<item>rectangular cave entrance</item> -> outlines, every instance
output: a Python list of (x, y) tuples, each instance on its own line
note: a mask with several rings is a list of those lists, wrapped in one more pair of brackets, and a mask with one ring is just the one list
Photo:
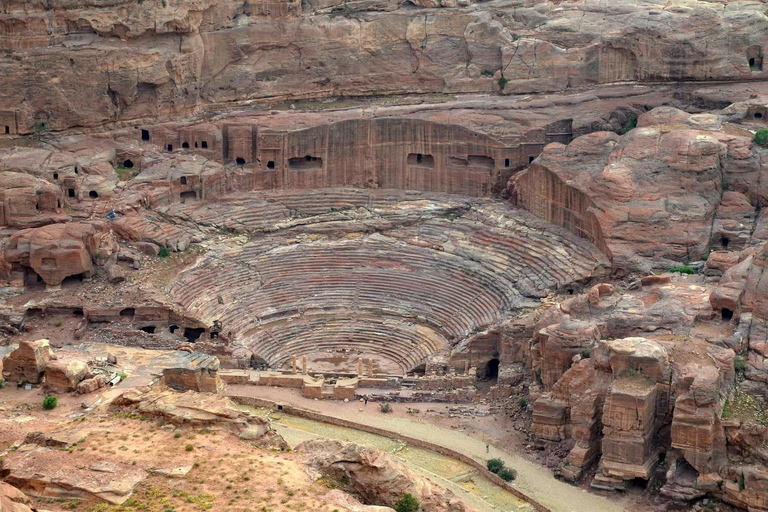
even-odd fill
[(197, 193), (194, 191), (185, 191), (180, 194), (180, 199), (182, 203), (184, 203), (188, 201), (196, 201), (197, 199)]
[(433, 169), (435, 164), (433, 156), (429, 154), (413, 153), (407, 155), (407, 164), (413, 166), (418, 166)]
[(322, 158), (306, 155), (308, 156), (302, 157), (289, 158), (289, 168), (296, 170), (317, 170), (322, 169), (323, 165)]

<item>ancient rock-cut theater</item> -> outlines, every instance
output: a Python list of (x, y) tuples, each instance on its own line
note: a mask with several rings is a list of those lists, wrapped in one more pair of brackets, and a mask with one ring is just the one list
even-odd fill
[(0, 343), (5, 379), (92, 392), (117, 376), (57, 362), (47, 351), (75, 346), (86, 352), (99, 345), (197, 353), (163, 378), (170, 387), (224, 394), (218, 375), (230, 384), (293, 387), (308, 398), (480, 404), (514, 425), (531, 457), (550, 466), (558, 478), (600, 490), (702, 507), (711, 500), (751, 511), (768, 511), (768, 366), (766, 258), (768, 179), (768, 69), (763, 70), (763, 52), (768, 50), (768, 11), (760, 1), (392, 0), (263, 1), (179, 0), (52, 2), (9, 0), (0, 10)]

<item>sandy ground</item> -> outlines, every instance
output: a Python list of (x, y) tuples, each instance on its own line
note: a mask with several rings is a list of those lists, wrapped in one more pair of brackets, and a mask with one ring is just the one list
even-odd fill
[[(385, 429), (448, 447), (481, 461), (496, 457), (503, 459), (507, 465), (519, 471), (514, 484), (521, 491), (556, 512), (617, 512), (629, 510), (631, 500), (621, 499), (617, 496), (605, 497), (565, 483), (555, 479), (550, 471), (520, 455), (500, 448), (494, 443), (488, 427), (480, 428), (478, 424), (493, 422), (493, 417), (459, 419), (443, 416), (451, 406), (446, 404), (394, 404), (392, 413), (384, 414), (379, 411), (378, 404), (371, 402), (366, 406), (358, 402), (321, 401), (303, 398), (296, 390), (256, 386), (228, 386), (228, 393), (244, 396), (253, 396), (302, 407), (349, 420)], [(408, 408), (420, 410), (417, 414), (407, 412)]]
[[(32, 431), (73, 430), (78, 432), (79, 441), (70, 449), (52, 450), (48, 458), (51, 468), (77, 467), (86, 468), (101, 463), (122, 463), (146, 470), (152, 468), (166, 470), (190, 468), (188, 475), (183, 479), (151, 474), (138, 485), (130, 499), (122, 505), (112, 505), (57, 498), (34, 498), (35, 506), (51, 511), (112, 512), (139, 510), (154, 512), (190, 512), (204, 510), (243, 512), (257, 511), (294, 512), (300, 511), (339, 512), (348, 510), (325, 497), (330, 490), (322, 482), (311, 479), (301, 461), (302, 454), (274, 452), (253, 447), (232, 434), (223, 431), (164, 428), (159, 422), (121, 414), (96, 410), (83, 422), (70, 417), (81, 410), (77, 396), (59, 395), (60, 405), (52, 411), (43, 411), (41, 406), (43, 395), (39, 389), (27, 391), (5, 386), (0, 393), (0, 453), (23, 441), (27, 433)], [(104, 483), (115, 477), (105, 475)]]

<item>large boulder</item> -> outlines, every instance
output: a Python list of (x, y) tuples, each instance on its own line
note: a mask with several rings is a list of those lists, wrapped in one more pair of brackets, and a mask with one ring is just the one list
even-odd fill
[(90, 277), (93, 271), (92, 257), (100, 250), (101, 235), (92, 224), (78, 223), (50, 225), (18, 232), (9, 239), (5, 249), (5, 260), (33, 269), (48, 285), (59, 286), (67, 276), (80, 275)]
[(164, 384), (177, 391), (193, 391), (211, 393), (220, 393), (224, 391), (226, 385), (221, 379), (218, 373), (220, 362), (217, 357), (197, 352), (192, 352), (182, 359), (179, 366), (171, 368), (164, 368), (163, 373)]
[(53, 352), (50, 347), (49, 340), (45, 339), (33, 341), (23, 341), (19, 343), (19, 347), (10, 353), (4, 358), (2, 368), (2, 373), (4, 380), (15, 383), (18, 382), (23, 382), (35, 384), (42, 382), (46, 367), (53, 357)]
[(393, 507), (405, 493), (410, 493), (418, 500), (424, 510), (439, 512), (467, 512), (471, 509), (450, 491), (439, 487), (428, 480), (415, 474), (403, 465), (381, 450), (361, 445), (328, 440), (310, 440), (298, 445), (296, 450), (308, 454), (308, 464), (316, 468), (320, 473), (329, 475), (348, 482), (349, 490), (354, 494), (362, 497), (368, 503)]
[(63, 391), (71, 391), (75, 390), (80, 382), (85, 379), (89, 372), (89, 367), (86, 361), (74, 358), (58, 358), (47, 363), (45, 367), (45, 374), (46, 386), (52, 390)]
[(723, 161), (727, 153), (727, 146), (707, 131), (653, 126), (634, 129), (622, 137), (613, 132), (597, 132), (577, 138), (567, 145), (552, 142), (527, 170), (514, 176), (511, 182), (512, 197), (516, 203), (548, 221), (562, 226), (591, 241), (611, 257), (616, 268), (647, 271), (653, 268), (668, 268), (678, 262), (703, 256), (707, 252), (712, 224), (721, 195)]
[(0, 482), (0, 512), (32, 512), (32, 510), (29, 506), (31, 501), (25, 494), (15, 487), (5, 482)]

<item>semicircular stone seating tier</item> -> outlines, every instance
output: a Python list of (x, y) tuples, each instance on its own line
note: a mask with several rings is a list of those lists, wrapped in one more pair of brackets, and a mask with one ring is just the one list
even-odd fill
[(170, 291), (187, 315), (209, 323), (219, 319), (235, 341), (272, 365), (279, 365), (311, 352), (345, 349), (380, 357), (392, 367), (407, 371), (423, 363), (432, 355), (495, 324), (522, 304), (520, 289), (545, 289), (588, 277), (601, 260), (595, 248), (550, 225), (550, 232), (522, 213), (523, 218), (510, 217), (503, 226), (487, 224), (471, 219), (449, 220), (435, 217), (415, 226), (392, 230), (391, 237), (378, 234), (301, 241), (276, 236), (259, 238), (242, 246), (221, 246), (210, 252), (193, 268), (183, 273)]

